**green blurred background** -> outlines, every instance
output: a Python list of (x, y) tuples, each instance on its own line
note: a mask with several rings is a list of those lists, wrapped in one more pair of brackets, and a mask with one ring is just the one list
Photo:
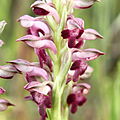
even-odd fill
[[(91, 47), (99, 49), (107, 54), (103, 56), (96, 60), (91, 62), (90, 63), (94, 70), (93, 74), (91, 78), (84, 81), (91, 84), (92, 86), (91, 92), (90, 92), (88, 97), (88, 101), (85, 105), (81, 107), (77, 113), (73, 115), (70, 115), (70, 120), (120, 120), (120, 56), (120, 16), (120, 0), (101, 0), (101, 2), (97, 3), (91, 8), (83, 10), (76, 10), (74, 15), (84, 19), (85, 23), (85, 28), (92, 28), (98, 31), (104, 36), (103, 40), (98, 39), (95, 41), (87, 41), (87, 47)], [(31, 12), (30, 5), (36, 0), (0, 0), (0, 20), (6, 20), (7, 24), (4, 31), (0, 37), (5, 43), (3, 47), (0, 50), (0, 64), (5, 64), (5, 61), (14, 60), (12, 59), (22, 58), (26, 59), (30, 61), (34, 58), (33, 50), (22, 43), (16, 43), (15, 40), (25, 34), (25, 30), (21, 27), (17, 21), (19, 17), (26, 14), (33, 15), (32, 10)], [(24, 101), (24, 97), (27, 93), (24, 91), (23, 87), (25, 83), (23, 79), (19, 74), (11, 80), (4, 80), (0, 79), (0, 85), (7, 89), (7, 93), (0, 96), (2, 98), (6, 98), (16, 104), (16, 107), (12, 108), (11, 106), (6, 112), (0, 112), (0, 120), (38, 120), (39, 114), (37, 113), (37, 109), (36, 105), (32, 102), (28, 102)]]

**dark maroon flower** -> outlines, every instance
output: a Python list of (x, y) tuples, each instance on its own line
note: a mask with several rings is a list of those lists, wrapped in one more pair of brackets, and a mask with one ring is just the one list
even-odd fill
[(84, 22), (83, 20), (79, 18), (75, 18), (75, 17), (71, 15), (69, 16), (68, 16), (66, 28), (61, 32), (61, 34), (64, 39), (68, 39), (68, 47), (71, 48), (79, 48), (83, 46), (84, 44), (84, 40), (94, 40), (98, 38), (102, 38), (101, 39), (103, 38), (96, 30), (92, 29), (88, 29), (84, 30)]
[(81, 84), (74, 85), (72, 91), (72, 92), (67, 98), (67, 102), (70, 107), (71, 105), (71, 112), (74, 113), (77, 111), (77, 107), (80, 106), (82, 106), (87, 100), (85, 96), (83, 95), (87, 94), (90, 88), (90, 85), (89, 85), (85, 83), (79, 83)]
[(50, 15), (53, 16), (57, 23), (61, 22), (60, 21), (60, 18), (58, 14), (58, 13), (54, 7), (52, 3), (46, 3), (42, 1), (38, 1), (34, 2), (31, 6), (32, 7), (35, 14), (42, 16)]
[(52, 62), (48, 54), (46, 53), (44, 49), (35, 49), (35, 53), (37, 54), (39, 59), (40, 65), (43, 69), (44, 65), (47, 65), (51, 72), (52, 72)]
[(37, 55), (39, 59), (40, 67), (42, 68), (47, 65), (51, 72), (52, 70), (52, 62), (50, 58), (47, 53), (46, 54), (45, 48), (49, 48), (50, 49), (55, 53), (57, 52), (56, 49), (56, 47), (51, 39), (51, 31), (49, 26), (46, 22), (46, 21), (41, 18), (38, 17), (34, 18), (30, 16), (26, 15), (23, 15), (25, 16), (20, 17), (18, 21), (22, 23), (20, 24), (24, 27), (28, 28), (27, 33), (29, 34), (25, 36), (24, 36), (17, 40), (18, 41), (22, 41), (29, 45), (30, 46), (34, 48), (35, 52)]
[(86, 62), (83, 60), (77, 60), (75, 61), (74, 61), (70, 69), (72, 71), (74, 71), (73, 75), (71, 75), (71, 80), (73, 80), (75, 82), (79, 80), (79, 76), (83, 75), (86, 70), (88, 66)]
[(31, 96), (31, 98), (29, 95), (28, 100), (30, 97), (30, 100), (33, 100), (38, 106), (39, 112), (41, 116), (41, 120), (45, 120), (47, 116), (46, 112), (46, 108), (51, 108), (51, 87), (49, 83), (49, 81), (41, 83), (36, 81), (31, 81), (33, 82), (28, 83), (24, 88), (30, 92)]
[(78, 18), (74, 18), (73, 16), (69, 16), (67, 22), (67, 24), (66, 29), (61, 32), (62, 36), (64, 39), (68, 39), (68, 47), (71, 48), (80, 48), (83, 44), (83, 39), (80, 38), (84, 31), (84, 21), (82, 19)]

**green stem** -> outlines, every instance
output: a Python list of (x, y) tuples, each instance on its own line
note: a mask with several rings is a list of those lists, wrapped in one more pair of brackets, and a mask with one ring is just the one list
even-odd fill
[[(53, 39), (57, 49), (57, 54), (55, 56), (49, 51), (47, 51), (53, 61), (53, 71), (54, 83), (52, 93), (52, 107), (50, 111), (48, 110), (47, 112), (48, 116), (48, 120), (68, 120), (68, 106), (65, 99), (63, 102), (62, 98), (65, 86), (66, 86), (66, 76), (70, 67), (71, 63), (71, 53), (68, 48), (62, 49), (63, 45), (63, 38), (61, 36), (61, 32), (63, 29), (66, 23), (67, 15), (67, 7), (65, 6), (63, 6), (63, 10), (62, 8), (60, 12), (59, 9), (60, 11), (61, 0), (53, 0), (54, 3), (59, 14), (61, 18), (61, 20), (59, 24), (56, 23), (52, 17), (47, 17), (48, 22), (51, 27), (53, 31)], [(67, 59), (66, 63), (62, 63), (62, 59), (64, 55), (67, 50), (68, 50), (68, 61)]]

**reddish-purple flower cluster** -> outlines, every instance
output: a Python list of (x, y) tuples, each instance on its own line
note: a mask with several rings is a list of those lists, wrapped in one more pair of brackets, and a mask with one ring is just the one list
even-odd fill
[[(25, 99), (34, 101), (38, 106), (39, 112), (42, 118), (42, 120), (45, 120), (47, 116), (46, 112), (46, 108), (51, 108), (52, 106), (52, 89), (54, 84), (54, 80), (53, 67), (54, 66), (53, 62), (46, 49), (50, 49), (54, 54), (58, 54), (58, 49), (53, 37), (54, 32), (48, 23), (45, 17), (33, 17), (26, 15), (25, 15), (21, 17), (17, 20), (21, 23), (21, 25), (27, 29), (27, 35), (23, 36), (15, 41), (22, 41), (34, 49), (35, 52), (38, 57), (39, 61), (39, 63), (35, 62), (31, 63), (25, 60), (19, 59), (11, 61), (9, 61), (10, 65), (0, 66), (0, 77), (2, 78), (9, 79), (11, 78), (17, 73), (21, 74), (22, 73), (25, 77), (27, 83), (24, 87), (26, 90), (30, 92), (31, 96), (29, 96), (25, 97)], [(73, 81), (72, 89), (68, 96), (66, 101), (71, 108), (71, 112), (74, 113), (77, 111), (77, 106), (79, 106), (83, 105), (86, 101), (87, 100), (85, 96), (88, 92), (91, 86), (85, 83), (78, 83), (80, 79), (84, 79), (90, 76), (90, 74), (93, 70), (87, 63), (87, 61), (93, 60), (100, 56), (100, 55), (104, 55), (104, 53), (100, 51), (93, 48), (85, 49), (79, 49), (84, 46), (84, 43), (88, 40), (94, 40), (98, 38), (103, 38), (98, 32), (92, 29), (84, 29), (84, 22), (81, 18), (76, 18), (72, 15), (68, 15), (65, 27), (59, 32), (61, 32), (61, 36), (65, 42), (64, 43), (63, 47), (67, 44), (67, 49), (69, 49), (71, 53), (72, 56), (71, 61), (71, 66), (66, 76), (66, 84), (69, 84), (71, 80), (72, 81)], [(61, 21), (60, 17), (56, 9), (54, 4), (50, 1), (35, 1), (37, 2), (33, 3), (31, 7), (36, 15), (45, 16), (52, 16), (58, 26)], [(83, 0), (73, 0), (73, 8), (87, 8), (91, 7), (96, 0), (85, 1)], [(67, 0), (65, 0), (63, 4), (66, 4)], [(62, 65), (62, 59), (60, 64)], [(2, 92), (1, 88), (0, 92)]]

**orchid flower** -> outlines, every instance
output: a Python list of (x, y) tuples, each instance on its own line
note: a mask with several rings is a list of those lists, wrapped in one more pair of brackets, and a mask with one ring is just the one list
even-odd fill
[(53, 4), (51, 3), (46, 3), (43, 1), (38, 1), (34, 2), (31, 6), (32, 7), (35, 14), (37, 15), (44, 16), (49, 15), (53, 16), (57, 23), (61, 22), (60, 21), (60, 19), (58, 13), (55, 9)]
[(74, 113), (77, 111), (77, 106), (79, 106), (83, 105), (86, 101), (87, 100), (85, 96), (87, 94), (88, 94), (90, 88), (91, 88), (89, 84), (83, 83), (79, 83), (81, 84), (74, 85), (72, 91), (72, 93), (68, 96), (67, 101), (68, 105), (71, 105), (71, 112)]
[(84, 40), (94, 40), (98, 38), (103, 38), (96, 30), (92, 29), (88, 29), (84, 30), (84, 21), (82, 19), (78, 18), (73, 18), (75, 17), (71, 15), (69, 16), (68, 17), (67, 22), (66, 29), (62, 31), (62, 36), (64, 39), (68, 39), (68, 47), (71, 48), (79, 48), (84, 45)]
[[(30, 95), (25, 97), (25, 100), (31, 100), (36, 103), (40, 115), (42, 120), (68, 120), (69, 110), (73, 113), (77, 112), (78, 106), (81, 106), (85, 104), (87, 100), (87, 95), (91, 88), (91, 85), (81, 81), (89, 77), (93, 71), (93, 68), (89, 66), (88, 62), (96, 59), (102, 55), (104, 55), (104, 53), (94, 48), (84, 48), (85, 41), (95, 40), (104, 38), (95, 30), (90, 28), (86, 29), (84, 27), (84, 21), (82, 18), (78, 18), (74, 17), (73, 13), (74, 9), (83, 9), (91, 7), (97, 0), (36, 0), (31, 6), (33, 12), (39, 17), (34, 17), (27, 15), (22, 16), (18, 20), (22, 27), (26, 28), (27, 32), (25, 36), (19, 38), (15, 41), (21, 41), (25, 43), (29, 46), (33, 48), (34, 51), (38, 58), (38, 62), (31, 62), (21, 59), (13, 60), (8, 62), (7, 61), (8, 65), (0, 66), (0, 77), (3, 78), (8, 79), (12, 78), (15, 74), (23, 74), (26, 82), (24, 89), (30, 93)], [(7, 109), (8, 102), (5, 103), (0, 101), (0, 107), (2, 103), (5, 106), (3, 110)], [(0, 92), (1, 94), (5, 92), (3, 88), (0, 88)]]

